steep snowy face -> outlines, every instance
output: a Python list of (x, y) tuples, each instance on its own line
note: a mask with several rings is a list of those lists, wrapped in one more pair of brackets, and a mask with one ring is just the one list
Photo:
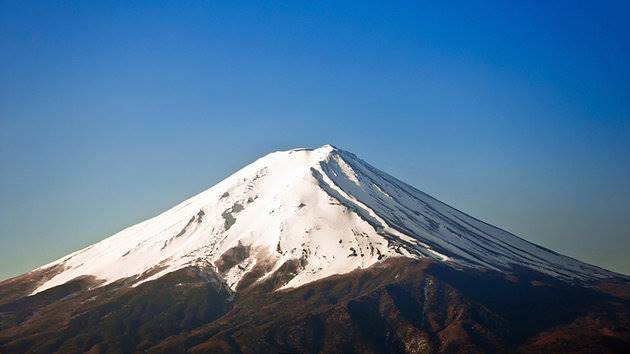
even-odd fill
[(62, 284), (78, 276), (91, 275), (107, 283), (123, 278), (137, 276), (137, 283), (157, 278), (167, 273), (189, 265), (212, 266), (224, 279), (235, 290), (243, 279), (249, 281), (267, 277), (288, 264), (292, 265), (292, 277), (283, 287), (294, 287), (335, 274), (343, 274), (358, 268), (365, 268), (388, 257), (432, 258), (461, 267), (480, 267), (509, 272), (518, 267), (530, 268), (561, 278), (587, 280), (617, 275), (539, 247), (500, 229), (484, 223), (442, 203), (406, 184), (376, 169), (350, 153), (326, 145), (318, 149), (298, 149), (270, 154), (252, 163), (216, 185), (155, 217), (128, 228), (102, 241), (40, 268), (62, 265), (64, 270), (38, 288), (37, 292)]

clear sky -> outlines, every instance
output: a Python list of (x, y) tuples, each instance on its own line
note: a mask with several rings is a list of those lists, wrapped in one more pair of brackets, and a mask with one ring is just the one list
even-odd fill
[(493, 1), (429, 2), (195, 1), (75, 1), (0, 1), (0, 279), (24, 272), (103, 238), (123, 228), (154, 215), (207, 188), (258, 157), (275, 150), (330, 143), (357, 154), (375, 166), (468, 213), (556, 251), (626, 274), (630, 273), (630, 37), (628, 1)]

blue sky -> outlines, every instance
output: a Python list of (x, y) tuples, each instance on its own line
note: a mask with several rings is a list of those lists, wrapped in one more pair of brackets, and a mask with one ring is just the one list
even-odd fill
[(208, 187), (258, 157), (274, 150), (331, 143), (353, 152), (379, 168), (468, 213), (552, 249), (613, 270), (630, 273), (630, 88), (630, 33), (627, 2), (528, 1), (519, 4), (501, 1), (463, 2), (285, 2), (196, 1), (178, 2), (0, 1), (0, 278), (18, 274), (78, 249), (155, 214)]

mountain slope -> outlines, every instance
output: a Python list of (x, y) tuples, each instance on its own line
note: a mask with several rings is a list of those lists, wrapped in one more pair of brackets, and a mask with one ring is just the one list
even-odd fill
[(40, 268), (45, 270), (54, 267), (64, 269), (33, 291), (36, 293), (64, 283), (79, 276), (93, 276), (107, 284), (116, 280), (149, 272), (142, 281), (154, 279), (174, 270), (191, 265), (214, 265), (233, 290), (247, 274), (263, 277), (270, 275), (288, 261), (299, 261), (298, 273), (284, 286), (294, 287), (335, 274), (347, 273), (358, 268), (366, 268), (381, 260), (396, 256), (437, 259), (459, 267), (478, 267), (509, 272), (516, 267), (525, 267), (565, 279), (589, 280), (616, 277), (613, 273), (583, 263), (537, 246), (507, 232), (482, 222), (444, 204), (375, 168), (347, 152), (327, 145), (315, 150), (301, 149), (272, 153), (247, 166), (213, 187), (153, 218), (128, 228), (100, 242)]
[[(439, 261), (394, 257), (369, 267), (307, 283), (300, 287), (274, 291), (283, 281), (281, 273), (233, 293), (222, 283), (211, 269), (186, 267), (132, 288), (124, 279), (93, 289), (89, 279), (79, 279), (19, 300), (0, 306), (0, 351), (8, 353), (125, 353), (140, 352), (163, 353), (205, 353), (209, 352), (260, 353), (294, 352), (315, 353), (481, 353), (485, 352), (520, 353), (625, 353), (630, 346), (630, 300), (600, 292), (593, 288), (578, 287), (539, 272), (519, 273), (516, 277), (493, 271), (459, 271)], [(615, 284), (624, 287), (630, 295), (628, 284)]]
[(317, 149), (299, 149), (268, 154), (205, 191), (155, 217), (128, 228), (100, 242), (23, 275), (0, 282), (0, 352), (64, 353), (199, 352), (356, 352), (360, 353), (491, 352), (626, 352), (630, 345), (630, 288), (628, 277), (589, 265), (538, 246), (467, 215), (374, 168), (351, 153), (327, 145)]

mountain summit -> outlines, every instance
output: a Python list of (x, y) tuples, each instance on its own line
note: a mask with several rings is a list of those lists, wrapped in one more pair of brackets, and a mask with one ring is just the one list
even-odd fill
[(128, 228), (98, 243), (44, 266), (40, 269), (55, 267), (61, 271), (36, 289), (35, 293), (60, 285), (79, 276), (94, 276), (104, 285), (122, 278), (138, 277), (138, 282), (150, 281), (175, 270), (191, 265), (214, 266), (233, 290), (242, 282), (263, 279), (290, 263), (295, 270), (284, 287), (295, 287), (333, 275), (370, 267), (377, 262), (393, 257), (430, 258), (458, 267), (473, 267), (510, 272), (516, 267), (524, 267), (567, 280), (585, 281), (614, 277), (612, 273), (558, 254), (528, 242), (510, 233), (482, 222), (443, 203), (368, 164), (351, 153), (328, 144), (316, 149), (296, 149), (268, 154), (240, 170), (211, 188), (150, 219)]
[(5, 353), (149, 353), (213, 352), (258, 353), (292, 352), (315, 353), (469, 353), (626, 352), (630, 345), (630, 286), (626, 275), (617, 274), (550, 251), (472, 217), (445, 204), (366, 163), (352, 153), (327, 145), (314, 149), (295, 149), (266, 155), (207, 190), (150, 219), (123, 230), (102, 241), (25, 274), (0, 282), (0, 352)]

